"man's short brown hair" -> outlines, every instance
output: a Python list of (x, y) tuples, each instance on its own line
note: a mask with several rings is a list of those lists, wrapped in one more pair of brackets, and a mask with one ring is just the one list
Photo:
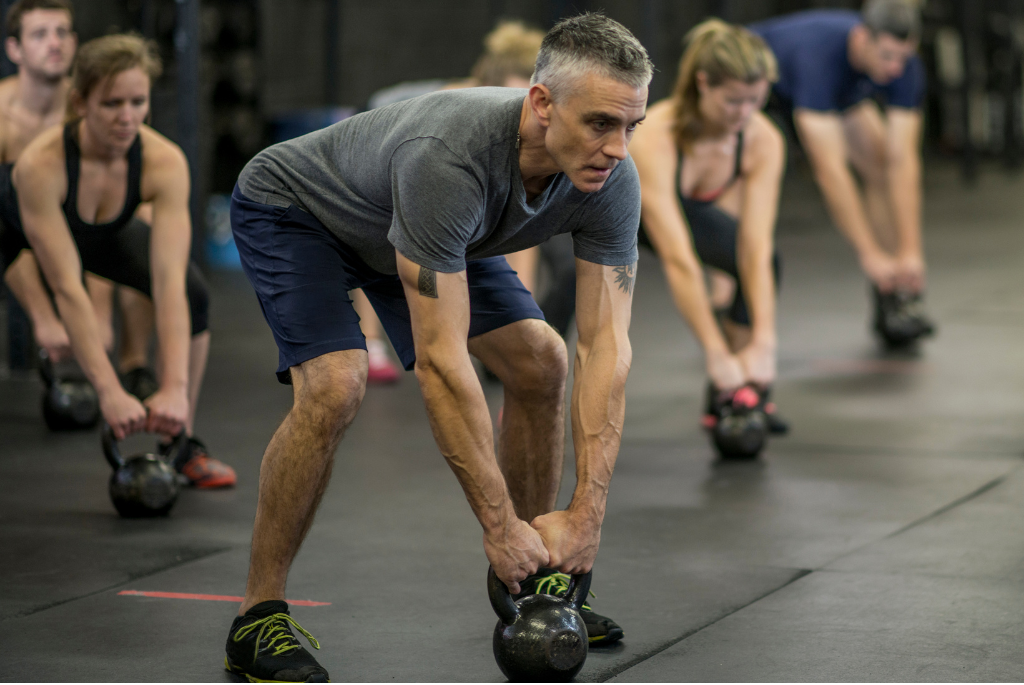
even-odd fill
[(8, 10), (6, 16), (6, 36), (21, 41), (22, 19), (25, 14), (34, 10), (61, 10), (67, 12), (73, 21), (74, 15), (72, 6), (69, 0), (18, 0)]

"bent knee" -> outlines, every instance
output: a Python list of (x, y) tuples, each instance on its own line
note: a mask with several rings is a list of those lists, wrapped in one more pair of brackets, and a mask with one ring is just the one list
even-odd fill
[(568, 357), (564, 341), (555, 329), (540, 320), (524, 341), (521, 351), (510, 360), (510, 377), (505, 386), (517, 393), (529, 393), (540, 396), (556, 396), (560, 398), (564, 390), (568, 367)]
[(295, 386), (295, 407), (319, 415), (325, 424), (344, 427), (354, 419), (365, 393), (367, 371), (366, 354), (360, 350), (347, 350), (321, 356), (292, 368), (292, 379)]

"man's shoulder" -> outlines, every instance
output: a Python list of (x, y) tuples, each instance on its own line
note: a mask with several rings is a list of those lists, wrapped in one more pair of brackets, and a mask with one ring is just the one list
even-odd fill
[(6, 116), (10, 110), (18, 84), (18, 75), (15, 74), (10, 76), (0, 79), (0, 116)]
[(750, 30), (760, 35), (773, 44), (779, 41), (793, 43), (797, 45), (811, 45), (820, 40), (844, 36), (861, 21), (857, 11), (838, 9), (814, 9), (797, 12), (776, 17), (749, 25)]
[(404, 140), (425, 137), (436, 138), (457, 155), (471, 155), (500, 143), (506, 138), (516, 135), (514, 121), (518, 119), (518, 109), (526, 95), (527, 90), (507, 88), (468, 88), (434, 92), (376, 110), (383, 117), (393, 116), (393, 133)]

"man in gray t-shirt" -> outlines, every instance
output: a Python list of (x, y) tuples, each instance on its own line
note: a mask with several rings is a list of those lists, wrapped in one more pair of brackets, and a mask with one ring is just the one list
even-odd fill
[[(635, 267), (641, 188), (626, 146), (644, 113), (652, 67), (643, 48), (624, 27), (598, 14), (562, 21), (545, 37), (530, 90), (480, 88), (431, 94), (371, 111), (261, 152), (243, 171), (232, 198), (232, 224), (242, 261), (279, 348), (278, 379), (294, 384), (294, 405), (264, 454), (246, 597), (226, 643), (229, 669), (262, 680), (326, 679), (326, 672), (292, 636), (283, 592), (288, 571), (327, 484), (333, 452), (360, 405), (367, 374), (365, 347), (347, 291), (362, 287), (407, 369), (415, 368), (438, 446), (456, 475), (484, 532), (484, 551), (498, 578), (515, 594), (559, 584), (560, 573), (589, 573), (597, 553), (607, 494), (624, 419), (624, 386), (631, 359), (628, 332)], [(563, 461), (566, 349), (501, 255), (536, 245), (558, 233), (571, 233), (577, 262), (578, 341), (571, 409), (578, 483), (568, 510), (554, 511)], [(504, 381), (506, 402), (496, 451), (490, 417), (469, 355), (477, 356)], [(591, 643), (616, 641), (624, 633), (611, 619), (585, 612)], [(288, 648), (257, 639), (268, 630), (279, 631)]]

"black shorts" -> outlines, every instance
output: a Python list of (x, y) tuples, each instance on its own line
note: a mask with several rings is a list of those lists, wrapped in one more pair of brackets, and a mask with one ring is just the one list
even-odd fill
[[(369, 267), (351, 248), (343, 243), (316, 218), (295, 206), (281, 207), (255, 202), (244, 196), (236, 185), (231, 202), (231, 222), (242, 265), (259, 298), (261, 308), (279, 348), (278, 380), (290, 384), (290, 368), (327, 353), (367, 347), (348, 292), (361, 287), (377, 314), (405, 369), (414, 367), (415, 353), (410, 314), (402, 283), (397, 275), (383, 274)], [(471, 315), (469, 333), (470, 338), (524, 319), (544, 319), (543, 314), (503, 256), (467, 262), (467, 275)]]
[[(682, 207), (686, 220), (690, 227), (695, 250), (703, 263), (721, 270), (732, 276), (737, 282), (736, 292), (726, 315), (731, 321), (744, 326), (750, 326), (750, 315), (743, 293), (743, 286), (738, 268), (737, 255), (737, 243), (738, 221), (711, 202), (704, 202), (683, 198)], [(780, 284), (781, 272), (781, 260), (776, 250), (772, 256), (773, 271), (777, 290)], [(642, 227), (639, 236), (640, 244), (654, 250), (653, 246)]]
[[(151, 298), (150, 243), (150, 225), (134, 217), (124, 228), (114, 230), (72, 234), (80, 255), (83, 270), (105, 278), (117, 284), (132, 288)], [(192, 336), (205, 331), (209, 328), (209, 298), (207, 285), (197, 266), (190, 262), (186, 278), (186, 286), (191, 318)], [(23, 233), (5, 225), (0, 227), (0, 256), (3, 260), (4, 272), (23, 250), (31, 248)]]

